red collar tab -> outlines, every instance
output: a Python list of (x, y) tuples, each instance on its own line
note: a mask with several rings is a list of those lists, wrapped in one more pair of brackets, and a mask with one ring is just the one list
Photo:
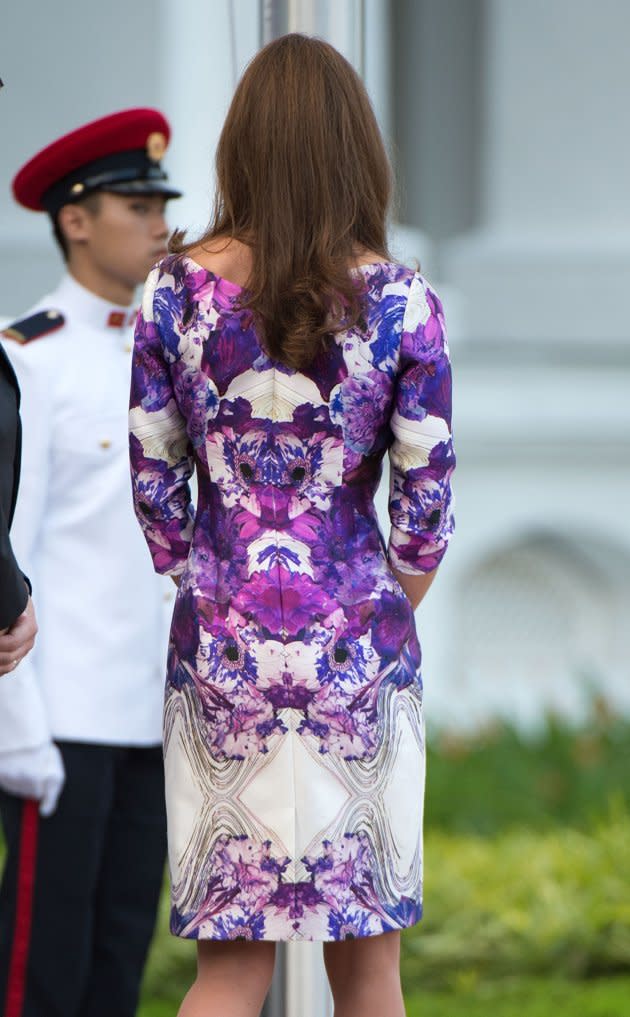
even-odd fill
[(138, 311), (134, 308), (131, 312), (123, 311), (112, 311), (110, 312), (106, 323), (107, 327), (121, 329), (121, 328), (134, 326), (136, 321)]

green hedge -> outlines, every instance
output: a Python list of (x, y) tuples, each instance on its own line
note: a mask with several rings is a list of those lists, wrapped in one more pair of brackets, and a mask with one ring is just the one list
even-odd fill
[(427, 829), (440, 829), (454, 832), (492, 835), (509, 827), (522, 826), (537, 830), (551, 830), (561, 824), (587, 829), (609, 813), (611, 801), (624, 802), (630, 812), (630, 723), (608, 714), (604, 705), (594, 706), (588, 726), (576, 732), (550, 719), (535, 738), (526, 739), (509, 727), (499, 726), (473, 737), (437, 735), (429, 739), (425, 822)]
[(408, 991), (431, 985), (453, 985), (459, 980), (533, 974), (576, 978), (630, 971), (630, 870), (627, 863), (630, 840), (630, 817), (624, 808), (601, 823), (591, 832), (562, 828), (542, 834), (523, 829), (508, 831), (491, 839), (434, 832), (427, 835), (425, 854), (425, 917), (419, 925), (404, 934), (403, 974)]

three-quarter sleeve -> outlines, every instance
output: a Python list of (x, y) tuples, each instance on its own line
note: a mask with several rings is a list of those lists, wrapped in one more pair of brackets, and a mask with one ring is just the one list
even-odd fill
[(169, 327), (154, 318), (154, 298), (160, 270), (154, 269), (147, 280), (135, 330), (129, 417), (130, 435), (130, 456), (133, 496), (135, 512), (148, 544), (156, 572), (168, 575), (177, 575), (183, 572), (191, 544), (193, 525), (193, 510), (189, 481), (194, 468), (193, 450), (175, 396), (169, 362), (166, 355), (161, 328)]
[(453, 527), (451, 477), (455, 464), (451, 432), (451, 372), (441, 302), (422, 278), (417, 274), (411, 283), (402, 329), (399, 366), (391, 421), (392, 441), (390, 448), (390, 487), (389, 510), (391, 526), (388, 554), (391, 565), (401, 572), (409, 574), (426, 573), (436, 568), (445, 552)]

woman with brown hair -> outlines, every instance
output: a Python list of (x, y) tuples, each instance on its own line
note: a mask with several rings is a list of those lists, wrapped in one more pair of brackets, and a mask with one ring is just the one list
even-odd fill
[[(136, 333), (130, 418), (132, 471), (137, 514), (158, 571), (172, 576), (179, 588), (171, 629), (164, 726), (173, 933), (198, 940), (198, 976), (180, 1009), (180, 1017), (252, 1017), (259, 1013), (272, 976), (275, 941), (321, 940), (338, 1017), (399, 1017), (404, 1013), (399, 974), (399, 931), (421, 918), (424, 755), (420, 655), (413, 613), (430, 585), (452, 530), (450, 478), (454, 463), (450, 432), (450, 373), (440, 301), (418, 273), (389, 259), (386, 234), (391, 172), (369, 100), (355, 71), (328, 43), (290, 34), (268, 45), (252, 60), (237, 89), (217, 149), (217, 201), (212, 224), (202, 239), (187, 245), (180, 233), (147, 281)], [(391, 533), (385, 546), (373, 503), (385, 452), (389, 452)], [(199, 496), (193, 512), (188, 479), (196, 469)]]

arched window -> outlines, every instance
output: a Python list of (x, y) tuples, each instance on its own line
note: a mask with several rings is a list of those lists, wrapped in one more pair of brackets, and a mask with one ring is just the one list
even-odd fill
[(549, 713), (573, 722), (582, 722), (591, 712), (595, 698), (607, 702), (611, 708), (630, 712), (630, 558), (629, 550), (596, 541), (586, 535), (583, 542), (551, 534), (535, 534), (487, 554), (464, 576), (457, 595), (457, 642), (456, 687), (460, 689), (470, 723), (476, 725), (497, 717), (511, 721), (523, 729), (536, 729)]

